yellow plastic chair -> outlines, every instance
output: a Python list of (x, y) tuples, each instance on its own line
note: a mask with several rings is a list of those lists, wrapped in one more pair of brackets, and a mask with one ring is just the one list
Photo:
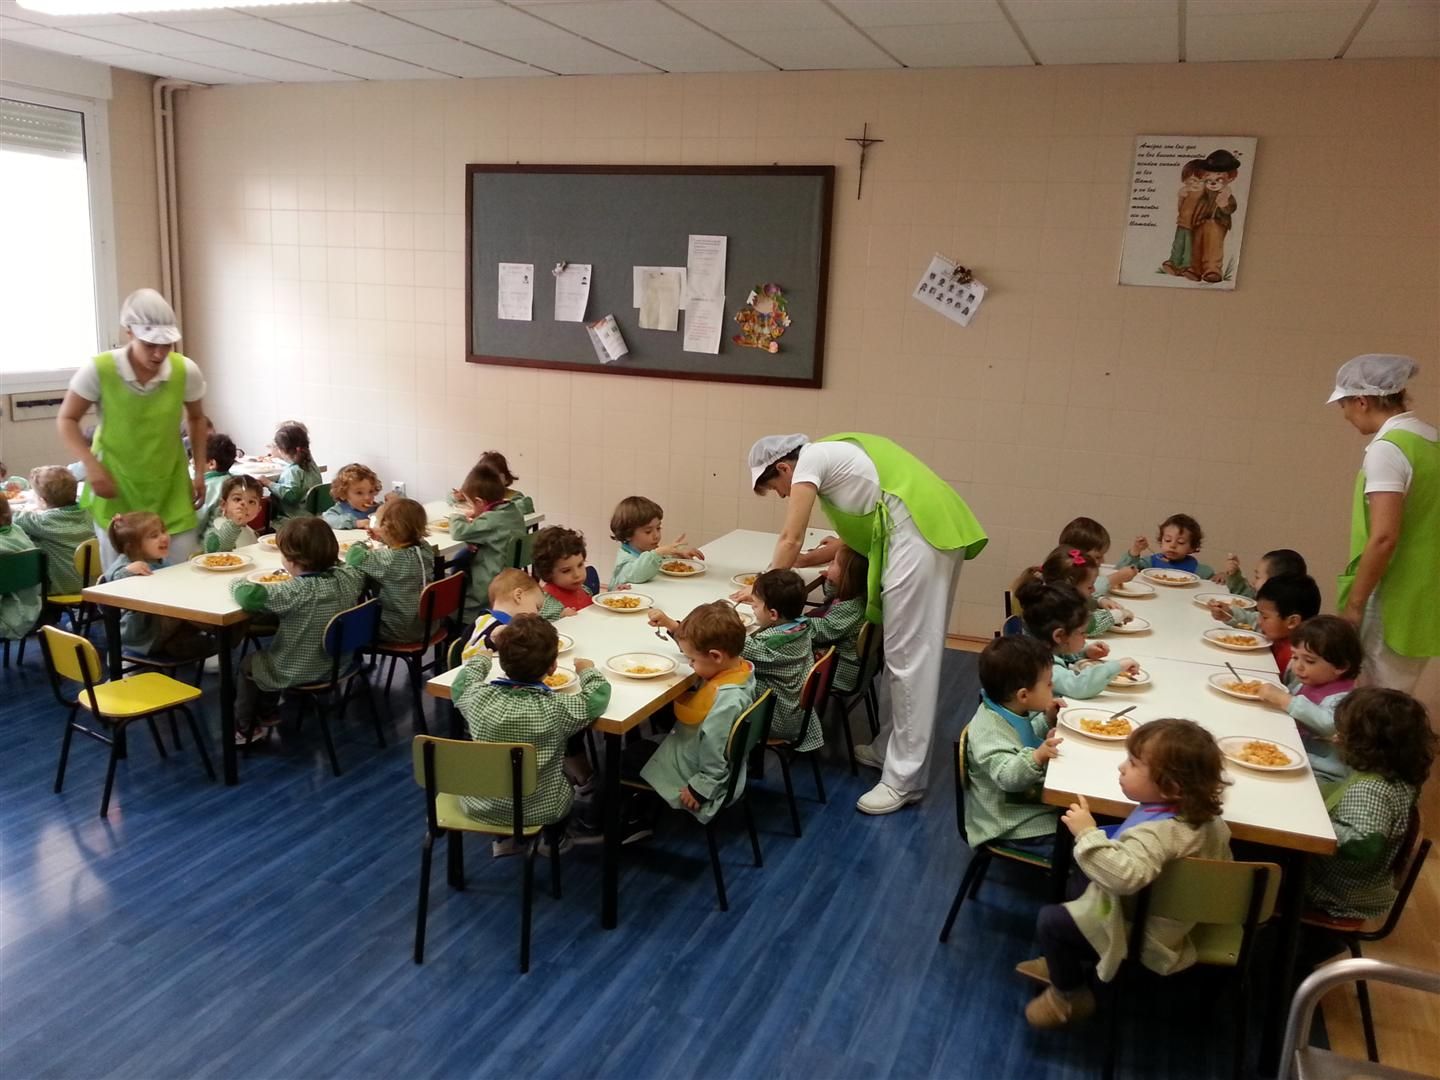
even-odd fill
[[(169, 715), (174, 732), (174, 711), (184, 714), (207, 775), (214, 781), (216, 775), (194, 715), (186, 705), (202, 696), (200, 690), (158, 673), (144, 673), (117, 680), (101, 681), (102, 667), (96, 647), (84, 637), (49, 626), (42, 627), (42, 648), (56, 698), (69, 709), (54, 788), (55, 793), (61, 793), (73, 734), (76, 730), (110, 746), (110, 755), (99, 815), (107, 818), (117, 762), (124, 752), (128, 724), (145, 719), (161, 758), (168, 757), (155, 722), (156, 715)], [(81, 709), (86, 710), (101, 724), (111, 729), (111, 734), (87, 727), (76, 720)], [(83, 684), (83, 689), (74, 700), (67, 699), (61, 689), (61, 679)]]
[[(53, 594), (46, 596), (46, 605), (60, 609), (69, 617), (70, 625), (83, 635), (87, 635), (93, 621), (94, 607), (83, 599), (81, 592), (70, 594)], [(99, 575), (100, 552), (98, 539), (90, 538), (79, 545), (74, 553), (73, 562), (76, 572), (80, 575), (82, 591), (91, 586)]]
[[(524, 799), (536, 790), (538, 770), (536, 751), (532, 744), (461, 741), (417, 734), (412, 743), (414, 781), (425, 790), (427, 827), (422, 844), (417, 920), (414, 947), (414, 962), (423, 964), (433, 846), (438, 837), (447, 836), (448, 881), (453, 889), (464, 889), (463, 834), (476, 833), (528, 842), (523, 857), (520, 973), (529, 971), (534, 869), (534, 859), (540, 835), (544, 831), (549, 846), (552, 896), (561, 896), (559, 856), (560, 828), (555, 824), (525, 826)], [(511, 799), (514, 812), (509, 826), (492, 825), (469, 816), (460, 800), (464, 797)]]

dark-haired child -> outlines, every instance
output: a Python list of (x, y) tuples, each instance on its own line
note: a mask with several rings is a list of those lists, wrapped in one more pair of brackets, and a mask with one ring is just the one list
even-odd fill
[(1291, 662), (1285, 674), (1286, 690), (1265, 682), (1259, 690), (1260, 700), (1287, 713), (1296, 720), (1313, 770), (1322, 781), (1343, 779), (1348, 771), (1334, 742), (1336, 708), (1355, 687), (1363, 662), (1363, 651), (1358, 631), (1345, 619), (1332, 615), (1318, 615), (1301, 623), (1290, 635)]
[(1186, 571), (1207, 579), (1212, 577), (1214, 570), (1194, 557), (1203, 544), (1203, 531), (1196, 519), (1186, 514), (1173, 514), (1159, 524), (1156, 541), (1160, 549), (1147, 555), (1150, 540), (1142, 535), (1136, 537), (1130, 548), (1120, 562), (1120, 567), (1157, 568)]
[(513, 472), (504, 454), (498, 451), (491, 450), (483, 453), (478, 460), (477, 464), (486, 466), (494, 470), (505, 487), (505, 498), (516, 506), (523, 516), (535, 513), (534, 499), (513, 487), (519, 479)]
[(965, 824), (970, 848), (994, 842), (1047, 852), (1051, 848), (1059, 809), (1045, 805), (1040, 798), (1048, 761), (1058, 756), (1061, 739), (1054, 728), (1057, 701), (1053, 692), (1052, 653), (1041, 640), (1023, 634), (992, 639), (978, 660), (982, 699), (966, 730), (967, 782)]
[(613, 513), (610, 524), (611, 536), (621, 544), (608, 587), (615, 589), (624, 584), (641, 584), (653, 580), (658, 574), (662, 561), (667, 558), (705, 558), (701, 550), (688, 545), (684, 533), (673, 544), (662, 544), (663, 509), (655, 502), (642, 496), (630, 496), (620, 502)]
[(491, 466), (478, 464), (470, 470), (461, 486), (452, 492), (456, 504), (449, 515), (450, 533), (453, 540), (468, 544), (473, 554), (469, 572), (469, 583), (462, 617), (466, 623), (473, 622), (487, 604), (490, 583), (497, 573), (514, 564), (518, 545), (525, 534), (524, 515), (505, 496), (505, 486), (497, 472)]
[(1287, 574), (1308, 574), (1308, 567), (1304, 558), (1292, 549), (1275, 549), (1265, 553), (1255, 567), (1248, 581), (1241, 572), (1239, 558), (1233, 553), (1228, 554), (1225, 567), (1212, 578), (1216, 583), (1225, 585), (1229, 593), (1253, 599), (1264, 582), (1271, 577)]
[[(121, 640), (127, 652), (135, 656), (172, 661), (193, 661), (213, 653), (211, 638), (196, 625), (176, 618), (127, 609), (121, 616)], [(172, 541), (163, 519), (155, 512), (137, 511), (115, 515), (107, 529), (107, 538), (119, 556), (106, 572), (109, 581), (118, 581), (130, 576), (148, 576), (165, 566)]]
[[(1032, 581), (1021, 585), (1016, 595), (1022, 606), (1022, 619), (1028, 633), (1049, 647), (1053, 655), (1053, 683), (1055, 693), (1067, 698), (1091, 698), (1102, 692), (1113, 677), (1122, 672), (1133, 674), (1139, 670), (1137, 662), (1130, 658), (1108, 659), (1109, 647), (1099, 642), (1085, 643), (1088, 614), (1084, 599), (1074, 587), (1067, 584), (1055, 585)], [(1089, 665), (1081, 665), (1083, 660), (1100, 661)]]
[(30, 477), (31, 489), (42, 505), (36, 510), (20, 512), (14, 516), (14, 524), (47, 554), (47, 595), (78, 594), (82, 585), (75, 563), (75, 555), (80, 546), (96, 535), (91, 513), (77, 502), (77, 481), (68, 470), (59, 466), (43, 466), (32, 470)]
[(531, 565), (545, 595), (541, 615), (550, 620), (572, 616), (593, 604), (593, 595), (586, 584), (587, 568), (586, 564), (587, 552), (583, 533), (558, 525), (539, 530), (534, 539)]
[[(1057, 546), (1065, 549), (1076, 548), (1089, 554), (1099, 566), (1105, 562), (1112, 544), (1110, 535), (1105, 527), (1094, 519), (1082, 516), (1073, 519), (1062, 529), (1057, 541)], [(1102, 570), (1097, 574), (1094, 590), (1097, 597), (1107, 597), (1112, 587), (1129, 582), (1138, 574), (1138, 567), (1114, 567), (1108, 571)]]
[(1319, 613), (1321, 605), (1321, 595), (1317, 584), (1307, 575), (1281, 575), (1267, 579), (1257, 592), (1255, 612), (1247, 612), (1216, 604), (1210, 608), (1213, 617), (1232, 626), (1257, 630), (1270, 641), (1272, 654), (1282, 675), (1289, 667), (1292, 653), (1290, 638), (1296, 628)]
[(813, 648), (819, 653), (833, 644), (836, 649), (836, 666), (832, 687), (839, 692), (848, 693), (855, 691), (859, 674), (858, 637), (864, 621), (867, 603), (869, 563), (865, 556), (842, 544), (827, 565), (823, 578), (830, 587), (825, 602), (807, 616)]
[(1338, 845), (1334, 855), (1311, 859), (1305, 896), (1309, 905), (1334, 918), (1370, 919), (1387, 913), (1397, 897), (1392, 869), (1411, 815), (1436, 754), (1437, 743), (1424, 706), (1408, 694), (1388, 688), (1365, 687), (1348, 695), (1335, 711), (1336, 744), (1348, 774), (1341, 780), (1320, 784)]
[(203, 535), (203, 550), (207, 553), (232, 552), (238, 547), (256, 544), (257, 538), (249, 524), (259, 512), (263, 490), (258, 480), (248, 475), (231, 475), (226, 477), (219, 487), (218, 513), (213, 517)]
[(286, 463), (279, 477), (273, 479), (262, 477), (261, 482), (271, 494), (270, 518), (273, 525), (289, 518), (306, 515), (305, 500), (309, 491), (323, 482), (322, 475), (311, 452), (309, 432), (305, 425), (294, 421), (281, 424), (276, 430), (272, 445), (272, 455)]
[[(370, 535), (380, 545), (354, 544), (346, 551), (345, 563), (361, 572), (369, 583), (378, 590), (382, 611), (379, 635), (381, 641), (389, 643), (412, 643), (420, 641), (425, 630), (420, 611), (421, 597), (426, 587), (434, 580), (435, 554), (427, 541), (428, 520), (424, 507), (412, 498), (392, 497), (370, 517)], [(432, 633), (444, 627), (433, 626)]]
[(206, 446), (207, 469), (204, 477), (206, 489), (206, 494), (198, 515), (197, 529), (200, 536), (204, 536), (211, 522), (219, 512), (222, 499), (221, 489), (239, 455), (236, 445), (230, 436), (216, 432), (208, 434)]
[[(1189, 857), (1230, 860), (1229, 831), (1221, 816), (1224, 760), (1210, 733), (1189, 719), (1158, 719), (1135, 727), (1126, 741), (1126, 758), (1119, 766), (1121, 792), (1138, 805), (1117, 829), (1100, 830), (1082, 796), (1060, 818), (1074, 837), (1073, 859), (1090, 883), (1078, 899), (1040, 909), (1036, 934), (1044, 957), (1021, 964), (1019, 972), (1049, 984), (1024, 1010), (1030, 1026), (1043, 1029), (1062, 1028), (1093, 1013), (1096, 1002), (1088, 981), (1091, 971), (1102, 982), (1110, 981), (1127, 955), (1130, 931), (1123, 898), (1134, 895), (1156, 880), (1171, 862)], [(1196, 961), (1195, 947), (1188, 937), (1194, 924), (1151, 916), (1146, 925), (1140, 963), (1161, 975), (1182, 971)]]
[(1027, 567), (1012, 586), (1012, 595), (1017, 595), (1021, 586), (1030, 580), (1051, 584), (1067, 584), (1075, 588), (1085, 600), (1088, 614), (1086, 634), (1092, 637), (1104, 633), (1131, 620), (1132, 613), (1114, 600), (1096, 598), (1099, 565), (1094, 556), (1079, 548), (1056, 547), (1040, 565)]
[[(611, 685), (589, 659), (577, 658), (573, 664), (579, 677), (579, 693), (557, 693), (544, 684), (544, 677), (555, 672), (559, 637), (552, 624), (533, 614), (516, 615), (496, 641), (496, 650), (504, 675), (491, 680), (492, 656), (482, 652), (467, 661), (452, 686), (452, 701), (465, 719), (473, 741), (532, 744), (537, 754), (537, 781), (535, 791), (524, 798), (525, 826), (553, 826), (569, 816), (575, 792), (564, 771), (565, 744), (605, 712), (611, 697)], [(467, 815), (491, 825), (508, 828), (513, 822), (513, 799), (464, 797), (462, 801)], [(509, 837), (492, 841), (492, 854), (499, 856), (522, 852)]]

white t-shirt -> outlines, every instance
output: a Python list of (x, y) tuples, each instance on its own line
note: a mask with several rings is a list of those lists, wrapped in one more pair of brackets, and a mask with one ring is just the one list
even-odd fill
[(1405, 412), (1386, 419), (1366, 449), (1362, 467), (1365, 477), (1365, 490), (1367, 494), (1377, 492), (1408, 492), (1414, 472), (1408, 460), (1398, 446), (1380, 439), (1391, 430), (1411, 432), (1431, 442), (1437, 441), (1440, 436), (1435, 427), (1417, 418), (1413, 412)]
[(882, 494), (876, 469), (870, 458), (857, 446), (848, 442), (810, 443), (802, 448), (792, 474), (792, 483), (809, 483), (815, 485), (820, 494), (842, 511), (851, 514), (868, 514), (874, 510)]
[[(162, 365), (157, 375), (144, 385), (139, 383), (129, 359), (127, 346), (113, 350), (115, 358), (116, 372), (129, 388), (136, 393), (143, 396), (153, 393), (168, 381), (172, 373), (169, 363)], [(69, 384), (69, 389), (89, 402), (99, 402), (101, 397), (99, 373), (94, 358), (90, 358), (77, 369)], [(184, 401), (188, 403), (200, 400), (204, 397), (207, 388), (203, 374), (196, 363), (188, 357), (183, 357), (186, 377)]]

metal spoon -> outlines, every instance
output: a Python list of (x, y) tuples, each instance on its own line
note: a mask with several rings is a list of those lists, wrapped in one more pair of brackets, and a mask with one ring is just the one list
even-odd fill
[(1112, 719), (1118, 719), (1133, 711), (1138, 706), (1134, 705), (1131, 705), (1112, 714)]

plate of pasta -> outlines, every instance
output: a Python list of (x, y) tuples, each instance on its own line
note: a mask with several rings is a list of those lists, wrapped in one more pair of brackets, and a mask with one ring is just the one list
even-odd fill
[(760, 572), (748, 572), (737, 574), (731, 577), (731, 583), (741, 587), (747, 588), (753, 586), (756, 579), (760, 576)]
[(1117, 672), (1106, 685), (1111, 688), (1122, 689), (1149, 685), (1152, 680), (1151, 674), (1139, 668), (1133, 675), (1122, 672)]
[(190, 560), (191, 565), (196, 569), (212, 572), (230, 572), (240, 570), (253, 564), (253, 558), (249, 555), (232, 552), (218, 552), (193, 556)]
[(563, 633), (558, 633), (558, 654), (563, 654), (571, 651), (574, 647), (574, 639)]
[(603, 592), (594, 597), (595, 604), (609, 611), (625, 614), (634, 614), (648, 610), (654, 605), (653, 597), (643, 594), (626, 590)]
[(1280, 743), (1248, 736), (1226, 736), (1216, 740), (1218, 746), (1227, 760), (1251, 769), (1264, 772), (1277, 772), (1290, 771), (1305, 768), (1306, 756), (1298, 750)]
[(1249, 598), (1229, 593), (1215, 592), (1204, 592), (1196, 595), (1192, 598), (1192, 602), (1198, 606), (1208, 608), (1211, 603), (1221, 603), (1233, 609), (1244, 610), (1253, 610), (1256, 606), (1256, 602)]
[(1070, 707), (1060, 711), (1058, 719), (1059, 724), (1073, 731), (1101, 741), (1123, 742), (1139, 723), (1131, 713), (1117, 718), (1114, 710), (1106, 710), (1089, 707)]
[(1109, 591), (1110, 595), (1135, 598), (1153, 597), (1156, 593), (1155, 587), (1144, 582), (1133, 579), (1127, 582), (1111, 585)]
[(1175, 588), (1195, 586), (1201, 579), (1195, 574), (1187, 571), (1157, 567), (1141, 570), (1139, 577), (1152, 584)]
[(1205, 640), (1219, 647), (1235, 651), (1259, 651), (1269, 648), (1269, 641), (1262, 634), (1238, 629), (1218, 627), (1204, 631), (1203, 636)]
[(246, 580), (253, 583), (267, 586), (281, 584), (292, 580), (291, 575), (281, 567), (254, 571), (246, 576)]
[(278, 550), (278, 536), (274, 533), (270, 533), (260, 538), (259, 543), (262, 546), (274, 550)]
[(1249, 701), (1258, 701), (1261, 688), (1267, 685), (1285, 689), (1273, 680), (1261, 677), (1237, 679), (1228, 672), (1221, 672), (1210, 675), (1207, 679), (1208, 686), (1228, 696)]
[(659, 654), (637, 652), (616, 655), (607, 660), (605, 666), (612, 673), (634, 679), (655, 679), (671, 674), (677, 669), (676, 660)]
[(563, 667), (557, 667), (554, 672), (543, 676), (542, 681), (546, 687), (557, 692), (562, 692), (578, 686), (578, 675), (574, 670)]
[(706, 568), (702, 562), (692, 559), (671, 558), (663, 561), (659, 567), (661, 574), (671, 577), (683, 578), (697, 576), (704, 573)]
[(1123, 623), (1116, 623), (1111, 627), (1109, 632), (1121, 634), (1130, 634), (1143, 633), (1151, 630), (1152, 624), (1146, 619), (1133, 615), (1129, 620)]

